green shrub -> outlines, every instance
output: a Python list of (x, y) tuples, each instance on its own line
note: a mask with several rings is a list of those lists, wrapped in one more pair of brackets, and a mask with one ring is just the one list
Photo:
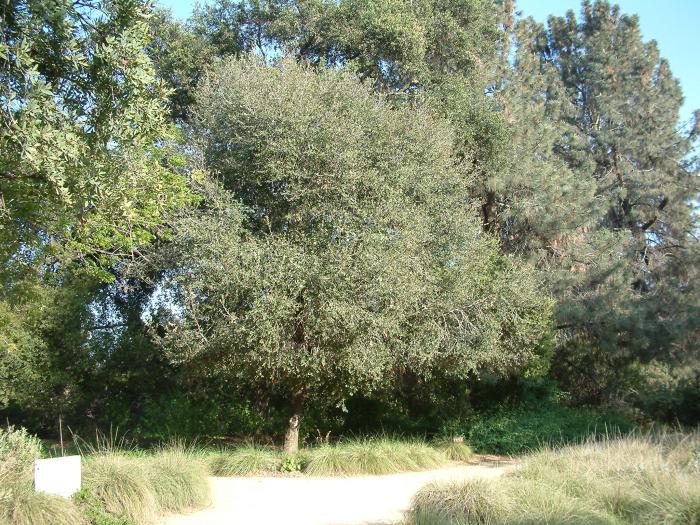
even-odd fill
[(271, 449), (252, 445), (248, 445), (239, 448), (223, 450), (216, 454), (210, 459), (209, 468), (211, 472), (214, 476), (240, 476), (264, 473), (269, 473), (279, 471), (283, 460), (281, 454)]
[(41, 456), (41, 443), (38, 438), (28, 433), (26, 429), (22, 428), (17, 429), (11, 426), (6, 430), (0, 427), (0, 489), (14, 483), (32, 480), (34, 461)]
[(633, 368), (637, 376), (630, 389), (633, 393), (630, 400), (633, 405), (654, 421), (662, 421), (673, 424), (696, 425), (700, 422), (700, 370), (696, 367), (674, 367), (667, 364), (653, 362), (643, 365), (637, 365)]
[(139, 421), (138, 434), (144, 438), (156, 440), (164, 439), (168, 436), (175, 435), (188, 437), (195, 437), (204, 429), (214, 433), (218, 432), (216, 414), (211, 404), (205, 403), (196, 404), (184, 394), (175, 393), (168, 395), (162, 395), (155, 399), (150, 399), (145, 402), (142, 408)]
[(289, 455), (285, 457), (280, 466), (280, 472), (298, 472), (302, 470), (303, 466), (302, 460), (299, 455)]
[(592, 435), (602, 436), (610, 434), (628, 433), (634, 429), (634, 425), (630, 420), (615, 413), (571, 408), (555, 404), (546, 404), (535, 407), (526, 405), (512, 406), (502, 406), (488, 413), (475, 415), (463, 423), (451, 426), (447, 431), (464, 435), (467, 443), (478, 453), (512, 454), (521, 454), (534, 451), (544, 447), (580, 443)]
[(409, 522), (415, 525), (460, 525), (488, 523), (494, 525), (556, 524), (561, 525), (613, 525), (628, 524), (697, 525), (700, 521), (700, 473), (689, 459), (689, 453), (700, 444), (696, 434), (680, 439), (663, 436), (640, 436), (617, 439), (592, 440), (580, 445), (541, 451), (526, 459), (522, 466), (496, 481), (468, 481), (457, 483), (430, 485), (419, 492), (413, 501)]
[(79, 507), (82, 513), (91, 525), (139, 525), (125, 517), (115, 515), (107, 512), (102, 501), (92, 493), (89, 489), (83, 488), (73, 496), (73, 499)]

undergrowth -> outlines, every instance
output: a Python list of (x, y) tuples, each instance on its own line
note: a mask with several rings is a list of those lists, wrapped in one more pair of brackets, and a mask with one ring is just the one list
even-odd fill
[(600, 437), (613, 433), (618, 434), (632, 432), (635, 428), (635, 424), (624, 416), (613, 412), (569, 407), (546, 401), (536, 406), (526, 404), (511, 406), (500, 406), (488, 412), (476, 414), (462, 422), (453, 423), (444, 428), (443, 432), (449, 435), (463, 435), (467, 443), (478, 453), (517, 455), (530, 453), (548, 446), (560, 446), (579, 443), (592, 435)]
[(121, 441), (99, 435), (91, 445), (82, 444), (82, 489), (71, 499), (34, 492), (32, 475), (33, 461), (41, 455), (40, 442), (25, 431), (11, 428), (7, 431), (0, 430), (0, 524), (29, 525), (152, 525), (160, 515), (170, 512), (180, 512), (204, 506), (209, 502), (208, 473), (202, 456), (195, 447), (189, 447), (177, 442), (162, 446), (150, 452), (134, 450)]
[(309, 450), (305, 472), (312, 475), (339, 475), (386, 474), (407, 471), (415, 471), (441, 467), (449, 462), (447, 456), (439, 450), (419, 441), (400, 441), (383, 438), (375, 439), (351, 439), (336, 445), (325, 445)]
[(456, 483), (430, 485), (419, 492), (414, 499), (409, 518), (410, 525), (521, 525), (528, 524), (585, 525), (627, 525), (646, 524), (669, 525), (697, 525), (700, 521), (700, 436), (665, 435), (593, 439), (585, 443), (556, 450), (543, 450), (526, 459), (522, 466), (497, 481), (474, 480)]

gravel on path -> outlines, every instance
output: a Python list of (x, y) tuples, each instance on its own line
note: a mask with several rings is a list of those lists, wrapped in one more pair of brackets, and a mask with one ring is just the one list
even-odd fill
[(172, 516), (162, 520), (159, 525), (376, 525), (395, 524), (401, 521), (415, 493), (426, 484), (433, 481), (456, 480), (475, 478), (490, 479), (498, 477), (509, 467), (490, 464), (458, 466), (429, 471), (376, 476), (323, 478), (306, 476), (300, 477), (276, 477), (210, 478), (212, 504), (203, 510), (187, 515)]

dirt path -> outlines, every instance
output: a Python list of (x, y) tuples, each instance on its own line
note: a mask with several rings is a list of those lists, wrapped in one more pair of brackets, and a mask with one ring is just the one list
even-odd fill
[(161, 521), (161, 525), (368, 525), (393, 524), (399, 522), (409, 506), (412, 496), (427, 483), (438, 480), (455, 480), (473, 478), (494, 478), (500, 476), (507, 467), (489, 464), (453, 467), (430, 471), (379, 476), (341, 478), (285, 477), (210, 478), (213, 504), (204, 510), (189, 515), (169, 517)]

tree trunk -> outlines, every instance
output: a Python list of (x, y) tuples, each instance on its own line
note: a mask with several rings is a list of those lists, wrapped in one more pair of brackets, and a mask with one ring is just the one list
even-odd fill
[(292, 414), (289, 420), (287, 429), (285, 435), (284, 451), (287, 453), (294, 453), (298, 451), (299, 447), (299, 431), (301, 420), (301, 414), (303, 406), (303, 392), (298, 392), (293, 396), (292, 403)]
[(493, 232), (495, 228), (496, 200), (496, 193), (493, 191), (488, 191), (486, 195), (486, 200), (482, 206), (483, 227), (484, 231)]

